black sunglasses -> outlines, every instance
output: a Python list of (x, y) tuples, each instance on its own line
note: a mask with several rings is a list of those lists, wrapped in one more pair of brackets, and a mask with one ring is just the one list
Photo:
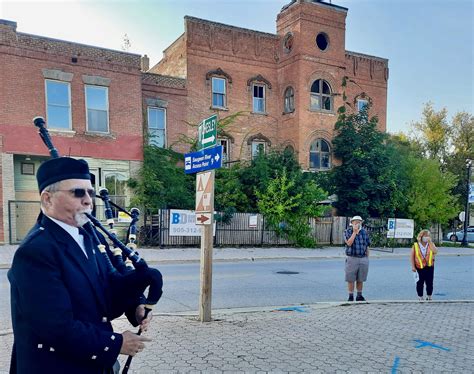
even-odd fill
[(87, 191), (87, 193), (91, 198), (95, 198), (96, 194), (95, 190), (93, 189), (75, 188), (76, 189), (64, 190), (58, 190), (60, 191), (64, 191), (72, 193), (76, 198), (83, 198)]

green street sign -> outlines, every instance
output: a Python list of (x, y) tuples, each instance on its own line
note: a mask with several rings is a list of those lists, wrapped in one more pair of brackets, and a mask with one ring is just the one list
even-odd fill
[(215, 146), (217, 143), (217, 115), (214, 115), (204, 120), (203, 120), (199, 126), (198, 132), (199, 140), (199, 150)]

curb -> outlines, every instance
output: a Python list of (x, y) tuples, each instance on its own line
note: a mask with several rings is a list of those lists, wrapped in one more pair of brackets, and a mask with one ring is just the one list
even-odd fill
[[(376, 305), (399, 304), (462, 304), (466, 303), (470, 304), (474, 304), (474, 300), (440, 300), (424, 301), (420, 302), (419, 300), (373, 300), (375, 301), (355, 302), (319, 302), (311, 304), (305, 304), (278, 306), (250, 307), (217, 309), (212, 310), (213, 320), (218, 321), (220, 316), (226, 316), (235, 314), (256, 313), (289, 312), (308, 312), (311, 310), (316, 310), (370, 304)], [(161, 313), (154, 313), (154, 317), (161, 316), (173, 316), (186, 318), (187, 317), (198, 318), (199, 314), (198, 312), (184, 311), (185, 312)], [(4, 330), (0, 330), (0, 336), (9, 335), (13, 333), (13, 329), (8, 329)], [(115, 320), (126, 320), (126, 317), (123, 315)]]
[[(356, 302), (339, 301), (329, 302), (320, 302), (309, 304), (294, 304), (279, 306), (248, 307), (234, 308), (216, 309), (212, 310), (212, 315), (226, 315), (250, 313), (286, 312), (301, 311), (296, 309), (304, 309), (315, 310), (369, 304), (377, 305), (398, 304), (462, 304), (466, 303), (470, 304), (474, 304), (474, 300), (435, 300), (429, 301), (409, 300), (372, 300), (374, 301)], [(170, 316), (193, 317), (199, 316), (199, 312), (195, 311), (184, 311), (182, 312), (158, 313), (152, 314), (155, 316)], [(127, 319), (123, 316), (117, 319)]]
[[(309, 260), (325, 260), (344, 259), (346, 255), (328, 255), (326, 256), (286, 256), (264, 257), (246, 257), (224, 258), (213, 259), (213, 263), (233, 262), (262, 261)], [(197, 263), (201, 262), (199, 258), (192, 259), (172, 259), (150, 260), (146, 262), (154, 265), (165, 264), (174, 264)], [(406, 258), (408, 254), (390, 254), (382, 255), (372, 254), (369, 259), (396, 258)], [(438, 254), (437, 257), (454, 257), (474, 256), (474, 252), (472, 253), (448, 253)], [(0, 264), (0, 270), (10, 269), (11, 265), (10, 263)]]

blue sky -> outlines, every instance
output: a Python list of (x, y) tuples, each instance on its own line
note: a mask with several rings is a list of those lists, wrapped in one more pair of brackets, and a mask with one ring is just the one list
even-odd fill
[[(346, 23), (346, 49), (357, 52), (388, 58), (390, 71), (388, 90), (387, 129), (391, 132), (410, 132), (410, 123), (420, 119), (424, 103), (431, 101), (436, 109), (447, 108), (449, 117), (462, 110), (473, 113), (474, 1), (468, 0), (331, 0), (335, 4), (349, 8)], [(125, 32), (131, 43), (130, 52), (149, 55), (152, 64), (158, 62), (162, 55), (162, 51), (184, 32), (184, 16), (188, 15), (246, 28), (273, 33), (276, 29), (275, 19), (279, 11), (290, 0), (217, 0), (79, 1), (66, 0), (60, 1), (18, 1), (0, 0), (0, 18), (16, 21), (18, 25), (17, 31), (120, 50)]]

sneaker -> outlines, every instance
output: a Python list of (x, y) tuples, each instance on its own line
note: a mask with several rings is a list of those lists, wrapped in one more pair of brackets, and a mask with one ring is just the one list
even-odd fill
[(356, 301), (366, 301), (364, 297), (361, 295), (356, 297)]
[(432, 296), (427, 296), (426, 299), (428, 301), (432, 301)]
[(354, 299), (353, 295), (349, 295), (349, 297), (347, 301), (349, 302), (353, 302), (354, 300)]
[(420, 302), (424, 301), (424, 298), (422, 297), (418, 297), (418, 299)]

